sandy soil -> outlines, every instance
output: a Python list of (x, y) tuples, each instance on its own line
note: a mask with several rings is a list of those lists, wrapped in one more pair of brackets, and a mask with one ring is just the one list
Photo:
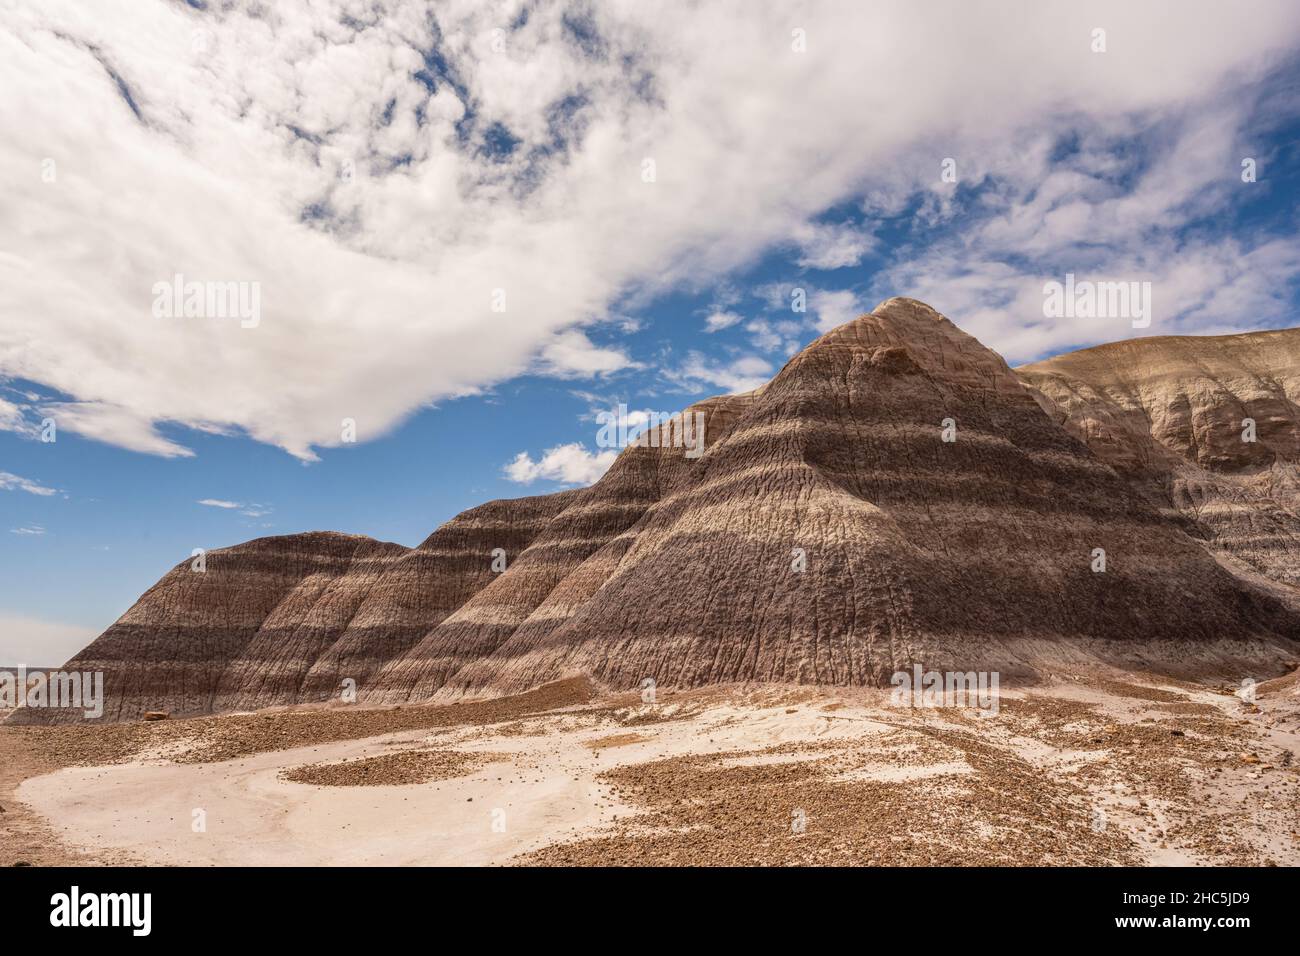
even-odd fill
[[(54, 827), (28, 805), (16, 799), (15, 792), (23, 781), (58, 770), (62, 762), (28, 745), (21, 734), (0, 727), (0, 866), (75, 866), (97, 864), (131, 865), (140, 861), (127, 854), (108, 850), (101, 846), (79, 846), (61, 838)], [(0, 709), (0, 719), (8, 712)]]
[(651, 706), (632, 696), (600, 697), (584, 682), (564, 682), (521, 697), (466, 705), (392, 710), (290, 711), (100, 728), (0, 728), (0, 800), (4, 863), (132, 862), (191, 865), (253, 864), (724, 864), (980, 865), (991, 864), (1299, 864), (1300, 852), (1300, 685), (1294, 676), (1261, 685), (1254, 704), (1221, 689), (1142, 678), (1074, 678), (1043, 687), (1003, 691), (997, 711), (891, 708), (886, 692), (757, 687), (665, 693)]

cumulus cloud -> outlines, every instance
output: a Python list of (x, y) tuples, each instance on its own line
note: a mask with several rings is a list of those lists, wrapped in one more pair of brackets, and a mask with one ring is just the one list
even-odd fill
[(18, 490), (40, 496), (51, 496), (58, 493), (57, 489), (45, 486), (35, 481), (7, 472), (0, 471), (0, 490)]
[(40, 536), (45, 534), (44, 527), (37, 525), (31, 525), (10, 529), (12, 534), (27, 536)]
[(808, 304), (816, 329), (824, 332), (857, 318), (866, 310), (855, 293), (848, 290), (815, 290), (808, 296)]
[(803, 323), (790, 320), (779, 320), (757, 319), (746, 324), (745, 328), (751, 335), (751, 340), (756, 348), (768, 352), (780, 351), (788, 355), (793, 354), (801, 345), (805, 330)]
[(607, 450), (593, 453), (580, 443), (575, 442), (554, 447), (545, 451), (539, 460), (534, 460), (528, 452), (520, 452), (504, 469), (504, 475), (511, 481), (523, 484), (530, 484), (538, 480), (549, 480), (565, 484), (582, 485), (591, 484), (602, 476), (617, 457), (617, 451)]
[(570, 330), (557, 334), (541, 348), (538, 369), (541, 373), (562, 378), (585, 378), (615, 372), (636, 365), (622, 350), (596, 346), (582, 331)]
[(798, 226), (792, 235), (800, 250), (797, 261), (800, 266), (822, 270), (830, 270), (857, 265), (866, 253), (874, 247), (874, 241), (869, 234), (850, 224), (815, 224), (805, 223)]
[(728, 361), (710, 359), (702, 353), (691, 351), (679, 367), (665, 370), (664, 374), (667, 379), (681, 387), (693, 391), (717, 390), (729, 393), (739, 393), (753, 390), (767, 382), (774, 370), (770, 362), (759, 356), (744, 356)]
[[(806, 268), (836, 268), (872, 251), (866, 232), (825, 224), (826, 210), (865, 195), (874, 211), (898, 210), (919, 193), (924, 221), (951, 222), (961, 197), (937, 183), (940, 159), (955, 156), (963, 181), (1020, 157), (1041, 129), (1096, 122), (1107, 136), (1195, 111), (1225, 118), (1190, 147), (1229, 143), (1248, 87), (1297, 44), (1300, 9), (1288, 0), (1253, 3), (1248, 17), (1219, 2), (1097, 2), (1080, 9), (972, 3), (807, 3), (798, 11), (807, 52), (792, 49), (788, 6), (745, 2), (568, 4), (466, 3), (391, 3), (381, 17), (348, 0), (203, 9), (161, 0), (101, 0), (54, 0), (0, 9), (0, 128), (22, 132), (0, 140), (0, 376), (28, 379), (70, 397), (52, 410), (61, 427), (143, 453), (181, 458), (193, 452), (161, 425), (247, 435), (306, 459), (340, 441), (339, 420), (354, 418), (363, 437), (380, 436), (432, 401), (472, 393), (531, 368), (566, 377), (612, 373), (633, 359), (584, 335), (621, 300), (714, 281), (777, 247), (796, 247)], [(889, 263), (887, 293), (933, 294), (961, 322), (968, 305), (989, 345), (1027, 350), (1067, 337), (1061, 328), (1018, 329), (1033, 314), (998, 243), (1046, 250), (1074, 230), (1092, 230), (1121, 250), (1098, 269), (1125, 264), (1124, 224), (1178, 211), (1183, 188), (1205, 175), (1171, 170), (1169, 188), (1106, 192), (1097, 168), (1058, 181), (1031, 160), (1007, 207), (975, 245), (953, 244)], [(1294, 255), (1288, 244), (1244, 246), (1249, 275), (1208, 244), (1161, 260), (1159, 235), (1138, 267), (1156, 269), (1187, 328), (1215, 318), (1225, 294), (1194, 277), (1198, 264), (1229, 281), (1232, 296), (1269, 305), (1267, 269), (1286, 277)], [(255, 328), (221, 315), (155, 318), (153, 286), (178, 274), (197, 281), (256, 284), (262, 312)], [(1171, 163), (1214, 165), (1196, 148), (1168, 153)], [(1104, 22), (1110, 51), (1091, 53), (1091, 30)], [(994, 295), (970, 295), (967, 280), (993, 278)]]
[(223, 509), (237, 509), (242, 507), (241, 503), (225, 500), (211, 498), (198, 500), (196, 504)]

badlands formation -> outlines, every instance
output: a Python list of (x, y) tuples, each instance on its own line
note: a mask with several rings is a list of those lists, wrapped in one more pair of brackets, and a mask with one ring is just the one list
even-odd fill
[[(336, 700), (351, 686), (362, 704), (442, 702), (515, 693), (580, 676), (613, 693), (638, 688), (647, 677), (666, 690), (725, 684), (884, 686), (898, 670), (989, 671), (1030, 684), (1066, 670), (1113, 667), (1186, 679), (1282, 675), (1300, 645), (1300, 329), (1227, 336), (1144, 338), (1088, 349), (1016, 369), (920, 301), (897, 297), (811, 343), (760, 390), (703, 402), (705, 452), (693, 458), (667, 441), (628, 446), (603, 478), (588, 488), (485, 504), (451, 519), (415, 549), (330, 531), (265, 538), (207, 553), (205, 572), (181, 562), (65, 668), (104, 672), (105, 721), (133, 720), (154, 709), (176, 717)], [(80, 718), (80, 712), (22, 709), (11, 723)]]

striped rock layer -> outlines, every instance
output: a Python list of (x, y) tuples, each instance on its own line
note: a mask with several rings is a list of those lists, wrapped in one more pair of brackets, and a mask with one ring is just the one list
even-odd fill
[[(1147, 339), (1078, 352), (1015, 370), (922, 302), (895, 298), (812, 343), (756, 392), (707, 400), (686, 411), (704, 416), (705, 453), (688, 458), (667, 427), (623, 451), (604, 477), (589, 488), (486, 504), (456, 517), (415, 549), (332, 532), (268, 538), (209, 553), (203, 574), (179, 564), (66, 667), (105, 671), (106, 719), (132, 718), (154, 708), (179, 715), (331, 700), (353, 685), (361, 702), (394, 703), (521, 691), (558, 678), (584, 673), (614, 689), (759, 681), (881, 686), (903, 668), (994, 672), (1032, 678), (1054, 668), (1102, 662), (1181, 675), (1270, 675), (1300, 651), (1300, 532), (1296, 476), (1300, 331), (1199, 339)], [(1254, 416), (1258, 441), (1242, 450), (1240, 418)], [(52, 711), (19, 711), (11, 720), (61, 719)]]
[(1017, 369), (1022, 379), (1036, 390), (1047, 412), (1164, 511), (1181, 516), (1194, 526), (1193, 534), (1207, 542), (1222, 562), (1274, 589), (1282, 599), (1300, 603), (1300, 328), (1221, 336), (1141, 338), (1067, 354)]

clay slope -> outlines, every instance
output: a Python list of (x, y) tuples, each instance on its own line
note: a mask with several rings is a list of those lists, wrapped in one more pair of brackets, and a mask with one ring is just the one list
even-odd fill
[[(1110, 467), (1050, 418), (1000, 358), (922, 303), (896, 298), (814, 342), (788, 364), (696, 464), (692, 482), (656, 503), (634, 527), (594, 555), (603, 583), (577, 607), (540, 610), (492, 654), (469, 664), (446, 683), (442, 695), (510, 691), (577, 671), (625, 688), (647, 677), (676, 687), (734, 680), (876, 685), (915, 661), (940, 670), (992, 670), (1025, 675), (1059, 663), (1092, 659), (1190, 673), (1248, 664), (1255, 669), (1293, 653), (1298, 619), (1224, 569), (1178, 523), (1167, 520)], [(1093, 548), (1107, 550), (1106, 573), (1090, 570)], [(941, 441), (943, 420), (956, 423), (957, 441)], [(807, 571), (792, 570), (796, 548), (806, 555)]]
[[(103, 634), (63, 666), (67, 670), (104, 672), (105, 720), (134, 718), (149, 710), (163, 710), (178, 716), (339, 698), (343, 678), (353, 678), (361, 688), (380, 663), (402, 653), (491, 578), (491, 549), (499, 547), (517, 555), (574, 494), (562, 494), (491, 502), (456, 516), (414, 549), (359, 536), (322, 532), (263, 538), (208, 553), (201, 573), (188, 558), (173, 568)], [(9, 721), (20, 723), (79, 719), (79, 711), (49, 709), (15, 711)]]
[[(351, 678), (363, 702), (392, 703), (516, 691), (582, 673), (619, 688), (745, 681), (879, 685), (898, 669), (995, 670), (1008, 677), (1098, 661), (1181, 674), (1269, 675), (1297, 653), (1300, 617), (1289, 605), (1287, 578), (1265, 554), (1290, 532), (1295, 515), (1280, 503), (1294, 459), (1295, 360), (1292, 344), (1224, 350), (1253, 357), (1260, 396), (1206, 359), (1171, 361), (1160, 393), (1143, 386), (1141, 356), (1122, 363), (1079, 353), (1013, 373), (999, 357), (919, 301), (893, 299), (814, 342), (755, 393), (708, 400), (686, 411), (704, 418), (705, 451), (689, 458), (679, 443), (681, 419), (622, 452), (605, 476), (589, 488), (484, 505), (454, 518), (416, 549), (328, 532), (264, 539), (209, 554), (206, 574), (180, 564), (68, 666), (105, 672), (107, 719), (132, 718), (151, 708), (186, 714), (336, 699)], [(1257, 411), (1268, 460), (1225, 443), (1198, 408), (1238, 407)], [(68, 712), (30, 710), (16, 719), (59, 720)], [(1251, 529), (1234, 543), (1223, 529), (1245, 520)], [(1181, 384), (1204, 372), (1224, 388)], [(1106, 551), (1106, 572), (1092, 571), (1096, 548)], [(508, 554), (503, 573), (491, 566), (497, 547)], [(943, 441), (945, 421), (955, 428), (956, 441)]]
[(1048, 412), (1160, 506), (1187, 519), (1222, 559), (1244, 574), (1261, 576), (1280, 588), (1279, 595), (1300, 605), (1300, 328), (1224, 336), (1142, 338), (1074, 352), (1017, 369), (1021, 378), (1037, 390)]
[[(617, 568), (615, 556), (647, 513), (658, 501), (690, 486), (697, 472), (694, 461), (684, 455), (684, 441), (674, 441), (683, 421), (680, 416), (622, 452), (608, 472), (596, 484), (578, 493), (515, 562), (422, 639), (416, 647), (383, 668), (366, 699), (390, 703), (428, 698), (464, 667), (491, 654), (512, 637), (543, 622), (563, 621), (584, 604)], [(709, 399), (685, 410), (692, 428), (703, 421), (706, 447), (719, 438), (754, 399), (750, 394)]]

